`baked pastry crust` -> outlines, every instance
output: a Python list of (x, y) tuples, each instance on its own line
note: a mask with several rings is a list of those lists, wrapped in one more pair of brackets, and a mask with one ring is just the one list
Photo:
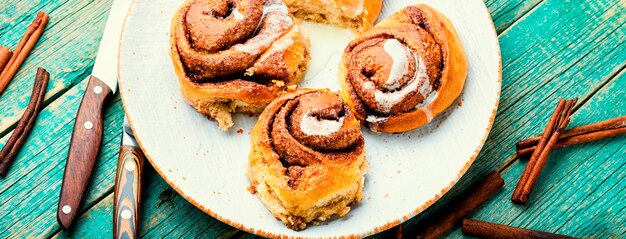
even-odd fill
[(359, 33), (369, 29), (373, 26), (381, 11), (383, 0), (284, 0), (289, 7), (291, 12), (298, 18), (311, 21), (336, 25), (349, 28)]
[(295, 92), (286, 94), (278, 98), (267, 107), (252, 131), (252, 146), (249, 156), (247, 175), (251, 183), (252, 192), (256, 194), (277, 219), (281, 220), (288, 227), (295, 230), (303, 229), (308, 225), (327, 220), (334, 215), (343, 216), (348, 213), (352, 204), (359, 202), (362, 198), (362, 190), (367, 162), (365, 158), (364, 141), (359, 123), (339, 96), (327, 90), (302, 89)]
[(295, 87), (303, 78), (309, 58), (309, 37), (306, 31), (294, 17), (287, 12), (287, 8), (281, 0), (240, 0), (236, 1), (216, 0), (187, 0), (178, 10), (172, 19), (171, 28), (171, 56), (175, 71), (179, 79), (180, 87), (184, 99), (199, 112), (218, 121), (219, 127), (225, 130), (233, 125), (231, 114), (236, 112), (258, 114), (275, 98), (289, 88)]
[(351, 108), (359, 120), (372, 130), (381, 132), (398, 133), (415, 129), (428, 123), (451, 105), (461, 94), (467, 74), (467, 62), (463, 47), (456, 31), (449, 20), (440, 12), (426, 5), (419, 4), (407, 7), (384, 20), (372, 29), (353, 40), (345, 50), (340, 64), (339, 77), (342, 88), (342, 97)]

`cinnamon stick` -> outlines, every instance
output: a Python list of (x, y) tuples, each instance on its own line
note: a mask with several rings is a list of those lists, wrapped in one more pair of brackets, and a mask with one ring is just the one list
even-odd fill
[(490, 198), (504, 185), (504, 181), (501, 176), (497, 171), (493, 171), (482, 181), (469, 190), (465, 196), (456, 200), (448, 205), (442, 211), (437, 213), (434, 218), (419, 226), (416, 231), (416, 238), (438, 238), (460, 224), (462, 218), (479, 207)]
[(532, 190), (538, 179), (547, 161), (552, 150), (556, 144), (560, 135), (568, 125), (570, 121), (571, 112), (573, 107), (576, 103), (578, 99), (568, 101), (566, 108), (560, 119), (558, 128), (551, 137), (548, 143), (543, 150), (540, 155), (535, 166), (531, 172), (530, 176), (528, 180), (524, 186), (520, 199), (523, 203), (527, 202)]
[(463, 219), (462, 233), (467, 236), (479, 237), (489, 239), (576, 239), (573, 237), (551, 233), (538, 231), (492, 223), (467, 219)]
[(565, 105), (562, 110), (555, 111), (555, 114), (559, 113), (556, 120), (556, 128), (549, 137), (549, 140), (543, 149), (539, 149), (534, 152), (523, 173), (514, 191), (512, 198), (513, 202), (523, 204), (527, 202), (534, 186), (536, 183), (548, 159), (550, 154), (561, 134), (570, 122), (569, 118), (570, 118), (572, 110), (577, 101), (577, 99), (566, 101)]
[(13, 52), (8, 48), (4, 46), (0, 46), (0, 72), (2, 72), (4, 68), (5, 67), (12, 56)]
[[(626, 133), (626, 116), (623, 116), (588, 125), (577, 127), (563, 132), (555, 147), (558, 148), (599, 140), (612, 137)], [(518, 158), (532, 153), (535, 149), (540, 137), (535, 137), (530, 139), (522, 140), (516, 144)]]
[(6, 143), (0, 151), (0, 176), (5, 177), (15, 157), (18, 153), (20, 148), (26, 140), (36, 121), (36, 119), (41, 109), (49, 79), (49, 74), (44, 68), (39, 68), (36, 77), (31, 97), (28, 105), (17, 126)]
[(48, 21), (49, 17), (45, 12), (39, 12), (37, 16), (27, 29), (23, 37), (18, 44), (15, 49), (12, 56), (0, 74), (0, 93), (2, 93), (6, 87), (10, 82), (32, 49), (35, 45), (42, 34)]
[(555, 125), (558, 125), (558, 119), (566, 104), (565, 100), (561, 99), (558, 104), (547, 125), (538, 143), (537, 148), (532, 155), (524, 171), (523, 172), (513, 193), (512, 199), (514, 202), (518, 202), (521, 195), (523, 186), (527, 181), (531, 171), (532, 171), (541, 152), (548, 142), (548, 141), (552, 134), (555, 129)]

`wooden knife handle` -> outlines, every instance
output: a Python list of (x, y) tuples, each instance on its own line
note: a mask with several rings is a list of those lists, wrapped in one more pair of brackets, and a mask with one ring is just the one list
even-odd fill
[(128, 239), (132, 239), (139, 238), (139, 228), (141, 192), (142, 169), (145, 160), (140, 148), (133, 146), (121, 146), (117, 169), (115, 190), (114, 197), (114, 238), (119, 239), (123, 238)]
[(108, 86), (94, 76), (90, 76), (89, 82), (77, 113), (69, 148), (59, 201), (57, 212), (57, 219), (62, 228), (67, 231), (72, 227), (75, 218), (80, 208), (89, 184), (100, 149), (103, 133), (103, 113), (104, 103), (106, 99), (112, 92)]

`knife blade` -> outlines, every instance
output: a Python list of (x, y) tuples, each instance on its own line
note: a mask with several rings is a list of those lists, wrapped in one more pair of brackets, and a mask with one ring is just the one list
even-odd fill
[(57, 211), (57, 221), (65, 231), (69, 231), (74, 222), (87, 190), (100, 149), (103, 132), (103, 112), (105, 100), (117, 91), (117, 66), (118, 48), (125, 17), (132, 4), (132, 0), (114, 0), (106, 24), (92, 73), (89, 77), (88, 84), (77, 113), (69, 148)]
[(125, 116), (122, 135), (122, 143), (119, 156), (116, 176), (116, 180), (114, 196), (114, 238), (126, 238), (130, 239), (135, 238), (139, 238), (139, 223), (141, 194), (142, 170), (145, 158), (140, 148), (136, 142), (131, 128)]

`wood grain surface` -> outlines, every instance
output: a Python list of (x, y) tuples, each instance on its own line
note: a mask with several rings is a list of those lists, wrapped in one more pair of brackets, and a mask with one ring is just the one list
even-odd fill
[[(578, 126), (626, 114), (626, 43), (626, 2), (622, 0), (582, 1), (576, 2), (561, 0), (486, 0), (499, 35), (503, 61), (503, 87), (501, 103), (492, 132), (476, 163), (453, 189), (430, 209), (404, 224), (406, 233), (449, 201), (459, 196), (459, 192), (494, 169), (500, 170), (505, 180), (504, 189), (469, 218), (578, 237), (611, 238), (626, 237), (626, 144), (626, 136), (555, 150), (527, 206), (510, 204), (511, 193), (526, 163), (514, 159), (515, 141), (539, 134), (558, 98), (581, 98), (579, 106), (575, 108), (571, 126)], [(46, 237), (65, 238), (112, 237), (113, 188), (123, 114), (119, 96), (109, 102), (105, 112), (103, 145), (92, 184), (74, 232), (69, 235), (62, 232), (54, 219), (58, 194), (75, 114), (86, 85), (85, 79), (92, 67), (100, 36), (111, 0), (81, 1), (26, 1), (10, 0), (0, 2), (0, 9), (7, 9), (0, 14), (0, 45), (14, 47), (31, 18), (41, 9), (51, 15), (48, 28), (14, 80), (0, 98), (0, 145), (4, 144), (27, 103), (32, 85), (30, 78), (38, 65), (48, 68), (51, 76), (45, 108), (14, 164), (10, 175), (0, 183), (0, 223), (12, 227), (0, 227), (0, 237)], [(190, 237), (213, 238), (252, 238), (256, 236), (241, 232), (206, 215), (179, 196), (146, 163), (141, 234), (147, 238), (169, 238)], [(459, 229), (455, 229), (448, 237), (463, 238)], [(383, 232), (374, 238), (389, 236)]]
[(121, 145), (117, 169), (116, 178), (116, 183), (114, 195), (114, 213), (113, 217), (114, 233), (114, 238), (121, 239), (132, 239), (139, 238), (140, 218), (142, 184), (143, 174), (143, 167), (145, 158), (139, 147), (135, 146)]

